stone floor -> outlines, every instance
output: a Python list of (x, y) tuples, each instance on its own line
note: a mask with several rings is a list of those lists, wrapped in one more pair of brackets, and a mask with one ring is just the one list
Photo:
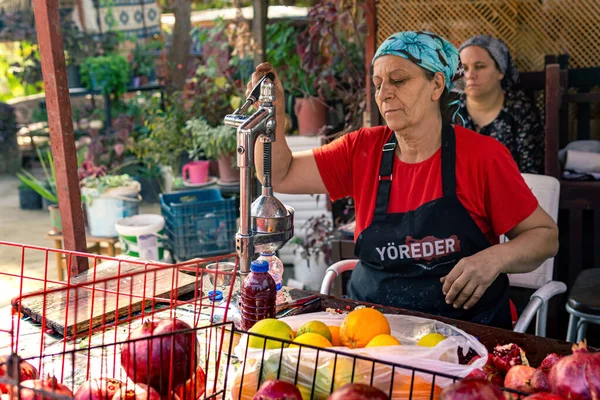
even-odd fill
[[(43, 279), (47, 271), (47, 279), (57, 279), (57, 272), (54, 253), (47, 256), (47, 251), (35, 249), (26, 249), (22, 255), (23, 248), (4, 245), (0, 245), (0, 308), (9, 304), (11, 299), (19, 295), (21, 289), (25, 292), (43, 287)], [(55, 242), (44, 239), (45, 234), (49, 231), (50, 225), (49, 213), (45, 210), (20, 210), (18, 190), (19, 181), (16, 177), (6, 176), (0, 176), (0, 241), (10, 242), (45, 247), (53, 247)], [(140, 213), (160, 213), (160, 207), (156, 204), (141, 204)], [(21, 275), (32, 279), (24, 279), (21, 284)], [(3, 274), (13, 274), (18, 276), (12, 277)]]

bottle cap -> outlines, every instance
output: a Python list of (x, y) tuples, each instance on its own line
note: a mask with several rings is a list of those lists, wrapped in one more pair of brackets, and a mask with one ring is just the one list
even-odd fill
[(275, 253), (264, 253), (260, 252), (260, 254), (259, 252), (260, 256), (269, 257), (275, 256)]
[(257, 261), (252, 261), (251, 264), (250, 268), (252, 272), (268, 272), (269, 269), (269, 265), (267, 261), (261, 260), (255, 260)]
[(222, 291), (218, 290), (214, 291), (210, 291), (208, 294), (208, 298), (212, 301), (219, 301), (223, 299), (223, 296)]

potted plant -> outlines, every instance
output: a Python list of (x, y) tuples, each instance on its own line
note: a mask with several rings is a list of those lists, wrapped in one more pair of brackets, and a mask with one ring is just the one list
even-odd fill
[(130, 55), (130, 59), (132, 66), (131, 71), (131, 75), (133, 82), (133, 87), (138, 87), (156, 79), (155, 60), (159, 52), (162, 47), (162, 43), (158, 41), (152, 41), (145, 44), (137, 44)]
[(139, 194), (141, 190), (140, 183), (126, 174), (116, 175), (103, 175), (99, 173), (84, 177), (80, 182), (82, 199), (86, 209), (86, 213), (89, 232), (91, 236), (102, 237), (115, 237), (118, 235), (114, 224), (121, 219), (129, 217), (138, 214), (141, 197)]
[(367, 31), (364, 16), (364, 4), (358, 4), (354, 2), (339, 2), (328, 0), (321, 0), (308, 12), (309, 26), (300, 36), (298, 51), (302, 60), (302, 67), (307, 73), (316, 77), (316, 85), (320, 87), (321, 95), (333, 102), (341, 103), (343, 111), (341, 117), (341, 127), (344, 133), (361, 128), (363, 114), (366, 109), (365, 63), (364, 58), (365, 49), (364, 44)]
[(37, 148), (37, 153), (45, 176), (45, 180), (40, 180), (28, 171), (24, 170), (17, 174), (22, 184), (28, 187), (39, 195), (42, 199), (46, 201), (45, 206), (50, 212), (51, 224), (52, 230), (57, 233), (62, 232), (62, 227), (56, 189), (55, 170), (52, 155), (50, 151), (43, 153)]
[(147, 117), (141, 133), (131, 148), (134, 155), (144, 164), (148, 165), (156, 164), (160, 166), (163, 177), (165, 193), (172, 189), (172, 180), (181, 169), (182, 161), (181, 155), (185, 154), (187, 160), (189, 140), (182, 132), (189, 117), (189, 111), (185, 110), (181, 93), (175, 93), (167, 99), (167, 104), (164, 110), (158, 107), (152, 108), (146, 108)]
[(304, 283), (308, 289), (318, 291), (325, 275), (325, 271), (331, 263), (332, 250), (331, 245), (331, 241), (334, 237), (334, 231), (333, 222), (331, 216), (323, 215), (310, 217), (300, 228), (305, 229), (305, 234), (303, 240), (296, 237), (291, 241), (298, 246), (294, 251), (295, 258), (294, 269), (296, 279)]
[(91, 35), (80, 30), (72, 19), (64, 19), (61, 24), (61, 28), (67, 68), (68, 88), (77, 88), (82, 86), (81, 80), (80, 67), (87, 57), (94, 55), (96, 46), (96, 43)]
[(105, 56), (87, 57), (81, 66), (81, 74), (82, 82), (89, 90), (98, 91), (106, 95), (115, 94), (117, 97), (126, 91), (129, 80), (129, 64), (126, 58), (115, 53), (104, 55)]
[(236, 130), (230, 127), (223, 125), (213, 127), (203, 118), (189, 120), (186, 124), (186, 130), (189, 134), (190, 142), (189, 152), (190, 158), (197, 159), (202, 153), (208, 160), (218, 160), (220, 181), (223, 183), (230, 183), (239, 182), (239, 171), (235, 166), (235, 153), (237, 145)]

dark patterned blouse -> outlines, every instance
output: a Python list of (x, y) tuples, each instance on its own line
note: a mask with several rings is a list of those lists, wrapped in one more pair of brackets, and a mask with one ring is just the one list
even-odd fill
[(471, 118), (467, 110), (465, 94), (461, 95), (458, 113), (463, 117), (464, 123), (458, 115), (454, 118), (454, 124), (462, 124), (467, 128), (495, 138), (508, 148), (522, 173), (542, 173), (544, 156), (544, 131), (539, 114), (536, 107), (522, 91), (505, 91), (504, 106), (494, 121), (483, 127), (478, 127)]

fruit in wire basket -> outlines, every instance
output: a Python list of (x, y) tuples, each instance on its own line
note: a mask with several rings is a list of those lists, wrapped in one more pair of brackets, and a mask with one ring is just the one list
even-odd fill
[(522, 399), (525, 400), (564, 400), (564, 398), (558, 395), (550, 393), (545, 392), (541, 393), (536, 393), (526, 397)]
[(384, 334), (382, 334), (375, 337), (365, 346), (366, 348), (375, 347), (390, 346), (394, 346), (401, 345), (400, 341), (394, 337), (390, 335)]
[(332, 342), (332, 337), (331, 332), (328, 326), (322, 322), (318, 321), (309, 321), (302, 325), (297, 331), (296, 336), (300, 336), (305, 333), (315, 333), (325, 337), (328, 341)]
[(300, 392), (296, 386), (290, 383), (279, 380), (270, 380), (262, 383), (257, 393), (252, 398), (252, 400), (303, 400)]
[[(315, 333), (309, 332), (298, 336), (294, 339), (294, 343), (309, 345), (317, 347), (324, 347), (322, 348), (332, 347), (331, 342), (324, 337)], [(289, 348), (298, 347), (300, 346), (292, 344)]]
[(548, 380), (552, 389), (552, 392), (568, 399), (577, 400), (600, 399), (600, 353), (590, 353), (587, 348), (585, 340), (581, 343), (573, 345), (572, 350), (574, 354), (561, 358), (551, 369), (548, 376)]
[[(126, 385), (121, 387), (121, 388), (115, 395), (112, 400), (161, 400), (161, 397), (159, 393), (151, 387), (143, 384), (136, 384), (133, 388), (131, 386), (127, 387)], [(178, 400), (176, 396), (170, 396), (170, 400)]]
[(56, 395), (69, 397), (73, 397), (73, 394), (69, 388), (61, 383), (59, 383), (55, 377), (52, 376), (45, 379), (37, 379), (24, 381), (21, 383), (22, 387), (20, 395), (22, 400), (54, 400), (55, 398), (51, 396), (46, 396), (41, 393), (29, 389), (39, 390)]
[(447, 338), (443, 335), (439, 333), (429, 333), (420, 338), (420, 339), (417, 344), (418, 346), (425, 347), (434, 347), (441, 342)]
[(100, 378), (98, 379), (91, 379), (83, 383), (76, 392), (74, 396), (75, 400), (109, 400), (113, 398), (116, 393), (120, 390), (123, 383), (117, 379), (107, 378)]
[(505, 374), (515, 365), (529, 365), (525, 352), (517, 344), (512, 343), (505, 345), (498, 345), (494, 348), (491, 361), (493, 365), (500, 373)]
[(440, 400), (505, 400), (505, 397), (499, 387), (486, 380), (480, 379), (464, 379), (445, 388), (440, 395)]
[[(520, 365), (516, 365), (511, 368), (506, 375), (504, 382), (504, 387), (517, 390), (526, 393), (534, 393), (534, 389), (531, 385), (531, 379), (536, 370), (535, 368), (528, 366)], [(509, 393), (508, 395), (509, 399), (517, 399), (518, 395)]]
[(379, 389), (365, 384), (357, 383), (350, 383), (333, 392), (329, 397), (328, 400), (387, 400), (389, 396)]
[(340, 328), (340, 338), (343, 345), (352, 348), (363, 348), (376, 336), (382, 334), (391, 334), (390, 326), (386, 317), (380, 312), (371, 308), (363, 308), (350, 312), (344, 319)]
[[(20, 382), (39, 378), (39, 374), (36, 368), (32, 365), (26, 361), (21, 360), (20, 365)], [(7, 368), (8, 356), (0, 356), (0, 377), (7, 375)], [(4, 394), (9, 393), (9, 385), (0, 383), (0, 394)]]
[[(122, 345), (121, 354), (121, 363), (128, 377), (138, 384), (147, 384), (163, 395), (169, 394), (169, 383), (172, 389), (184, 384), (191, 378), (193, 369), (198, 365), (199, 355), (199, 344), (194, 331), (183, 333), (179, 332), (192, 329), (187, 323), (177, 319), (166, 319), (158, 321), (144, 321), (142, 325), (131, 332), (128, 338), (128, 342)], [(161, 334), (163, 337), (153, 337)]]
[(328, 326), (329, 329), (331, 334), (332, 339), (331, 342), (333, 346), (342, 346), (342, 345), (340, 337), (340, 327), (338, 326)]
[[(294, 334), (290, 326), (284, 322), (273, 318), (266, 318), (256, 323), (249, 331), (251, 333), (274, 337), (280, 339), (291, 341), (294, 339)], [(248, 345), (250, 348), (261, 349), (265, 346), (265, 339), (257, 336), (250, 335), (249, 338)], [(287, 343), (275, 340), (266, 340), (266, 349), (274, 349), (283, 347), (285, 348), (289, 346)]]
[(204, 394), (206, 385), (206, 378), (205, 373), (202, 367), (198, 365), (195, 375), (191, 378), (184, 384), (175, 389), (175, 392), (181, 400), (196, 400), (200, 398)]

